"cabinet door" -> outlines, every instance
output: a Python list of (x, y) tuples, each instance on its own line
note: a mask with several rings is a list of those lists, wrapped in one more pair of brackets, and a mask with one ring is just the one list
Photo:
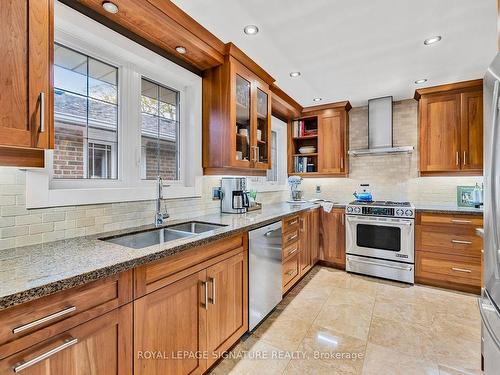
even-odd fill
[(319, 208), (311, 211), (309, 225), (310, 246), (311, 254), (311, 265), (314, 265), (319, 259), (319, 255), (320, 245), (319, 241), (320, 231), (320, 224), (319, 226), (320, 218), (320, 210), (323, 210)]
[(255, 117), (254, 125), (255, 123), (253, 139), (256, 141), (253, 145), (255, 152), (254, 160), (255, 162), (254, 167), (258, 169), (269, 169), (271, 160), (271, 106), (270, 93), (268, 87), (258, 82), (254, 84), (257, 86), (255, 92), (256, 97), (254, 101), (255, 105), (255, 111), (254, 113)]
[(445, 94), (441, 95), (434, 95), (421, 99), (420, 106), (420, 170), (424, 172), (432, 172), (455, 171), (460, 170), (460, 94)]
[(17, 354), (0, 361), (0, 374), (19, 372), (25, 375), (132, 375), (132, 303), (120, 308), (87, 322), (53, 338), (31, 347)]
[[(200, 374), (206, 370), (206, 359), (193, 357), (197, 353), (204, 353), (206, 349), (206, 312), (209, 305), (204, 303), (207, 296), (206, 271), (193, 274), (145, 296), (134, 302), (134, 368), (135, 374), (148, 375), (167, 374), (171, 375)], [(143, 355), (151, 352), (163, 354), (159, 358), (150, 358)], [(176, 353), (186, 353), (193, 354), (175, 358), (171, 356)], [(169, 358), (163, 358), (164, 353)]]
[(209, 287), (209, 303), (207, 313), (207, 349), (210, 354), (208, 361), (208, 367), (218, 359), (212, 354), (221, 353), (229, 349), (232, 344), (248, 329), (248, 315), (247, 252), (242, 252), (212, 266), (207, 269), (207, 279)]
[(320, 259), (333, 264), (341, 268), (345, 268), (345, 216), (343, 210), (335, 209), (328, 213), (321, 209), (320, 218)]
[(319, 173), (343, 173), (345, 169), (345, 135), (346, 135), (344, 115), (340, 112), (335, 112), (335, 113), (323, 116), (320, 118), (319, 131), (319, 146), (318, 150), (319, 156)]
[(310, 212), (305, 212), (301, 214), (299, 221), (300, 223), (300, 239), (299, 248), (300, 274), (302, 275), (306, 273), (311, 267), (312, 262), (310, 241), (309, 228), (310, 216)]
[(45, 148), (49, 148), (49, 103), (51, 96), (49, 81), (51, 45), (51, 31), (52, 0), (31, 1), (27, 0), (1, 0), (0, 5), (0, 43), (2, 47), (0, 53), (0, 60), (2, 64), (0, 71), (1, 92), (0, 97), (0, 145)]
[(464, 170), (483, 170), (483, 93), (481, 89), (480, 91), (461, 93), (461, 134), (462, 164), (461, 168)]

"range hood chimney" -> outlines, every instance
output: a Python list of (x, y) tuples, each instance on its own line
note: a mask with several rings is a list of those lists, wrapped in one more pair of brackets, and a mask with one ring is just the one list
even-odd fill
[(409, 153), (413, 151), (414, 147), (412, 146), (407, 146), (393, 147), (393, 100), (392, 96), (378, 98), (368, 100), (368, 149), (363, 149), (349, 150), (349, 155), (357, 156), (383, 154), (404, 153)]

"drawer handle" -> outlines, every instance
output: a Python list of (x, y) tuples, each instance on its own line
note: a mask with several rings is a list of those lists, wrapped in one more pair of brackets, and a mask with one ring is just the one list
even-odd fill
[(61, 351), (78, 343), (78, 338), (69, 338), (64, 341), (64, 343), (28, 361), (23, 361), (19, 364), (13, 368), (13, 372), (17, 373), (40, 362), (45, 360), (57, 353)]
[(288, 255), (290, 255), (294, 253), (299, 249), (297, 247), (293, 249), (294, 250), (289, 251)]
[(455, 239), (451, 240), (452, 243), (461, 244), (467, 244), (469, 245), (473, 243), (471, 241), (457, 240), (453, 240)]
[(459, 224), (469, 224), (473, 222), (469, 220), (464, 220), (452, 219), (451, 222)]
[(15, 328), (12, 331), (13, 334), (17, 334), (24, 331), (32, 328), (60, 317), (75, 311), (77, 307), (73, 306), (72, 306), (65, 309), (42, 318), (26, 324)]
[(290, 276), (294, 274), (295, 273), (295, 269), (292, 269), (288, 271), (287, 270), (286, 275)]
[(473, 272), (469, 269), (466, 269), (453, 267), (450, 269), (453, 271), (465, 273), (470, 273)]
[(287, 239), (289, 240), (287, 241), (290, 241), (295, 239), (299, 236), (296, 234), (295, 234)]
[(44, 133), (45, 131), (45, 94), (44, 92), (40, 92), (39, 96), (40, 108), (40, 126), (39, 131), (40, 133)]
[(297, 224), (298, 220), (296, 219), (292, 221), (288, 224), (291, 225), (289, 226)]

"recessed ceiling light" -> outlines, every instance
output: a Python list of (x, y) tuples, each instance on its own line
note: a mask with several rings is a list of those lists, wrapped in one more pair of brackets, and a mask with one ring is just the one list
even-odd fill
[(102, 7), (108, 12), (114, 14), (118, 13), (119, 9), (117, 5), (109, 1), (105, 1), (102, 3)]
[(314, 102), (318, 102), (322, 100), (322, 98), (318, 97), (317, 97), (313, 99)]
[(419, 79), (415, 81), (415, 84), (421, 84), (427, 82), (427, 79)]
[(185, 54), (187, 51), (185, 47), (181, 46), (177, 46), (175, 49), (178, 53), (183, 54)]
[(290, 77), (295, 78), (299, 77), (300, 75), (301, 77), (301, 73), (297, 71), (293, 72), (291, 72), (290, 75)]
[(428, 38), (424, 40), (424, 45), (430, 45), (438, 42), (441, 41), (442, 37), (440, 36), (434, 36), (429, 38)]
[(248, 25), (244, 27), (244, 33), (248, 35), (254, 35), (258, 33), (259, 32), (259, 28), (255, 25)]

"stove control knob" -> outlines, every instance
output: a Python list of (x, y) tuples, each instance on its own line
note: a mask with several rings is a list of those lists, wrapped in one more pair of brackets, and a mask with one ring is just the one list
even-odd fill
[(399, 216), (403, 216), (404, 214), (404, 210), (402, 209), (397, 209), (396, 211), (396, 215)]
[(409, 217), (413, 216), (413, 211), (409, 209), (407, 211), (406, 209), (405, 215)]
[(354, 209), (354, 213), (358, 214), (361, 213), (361, 208), (359, 207), (355, 207)]
[(353, 208), (349, 206), (347, 208), (347, 212), (350, 213), (354, 212), (353, 211)]

